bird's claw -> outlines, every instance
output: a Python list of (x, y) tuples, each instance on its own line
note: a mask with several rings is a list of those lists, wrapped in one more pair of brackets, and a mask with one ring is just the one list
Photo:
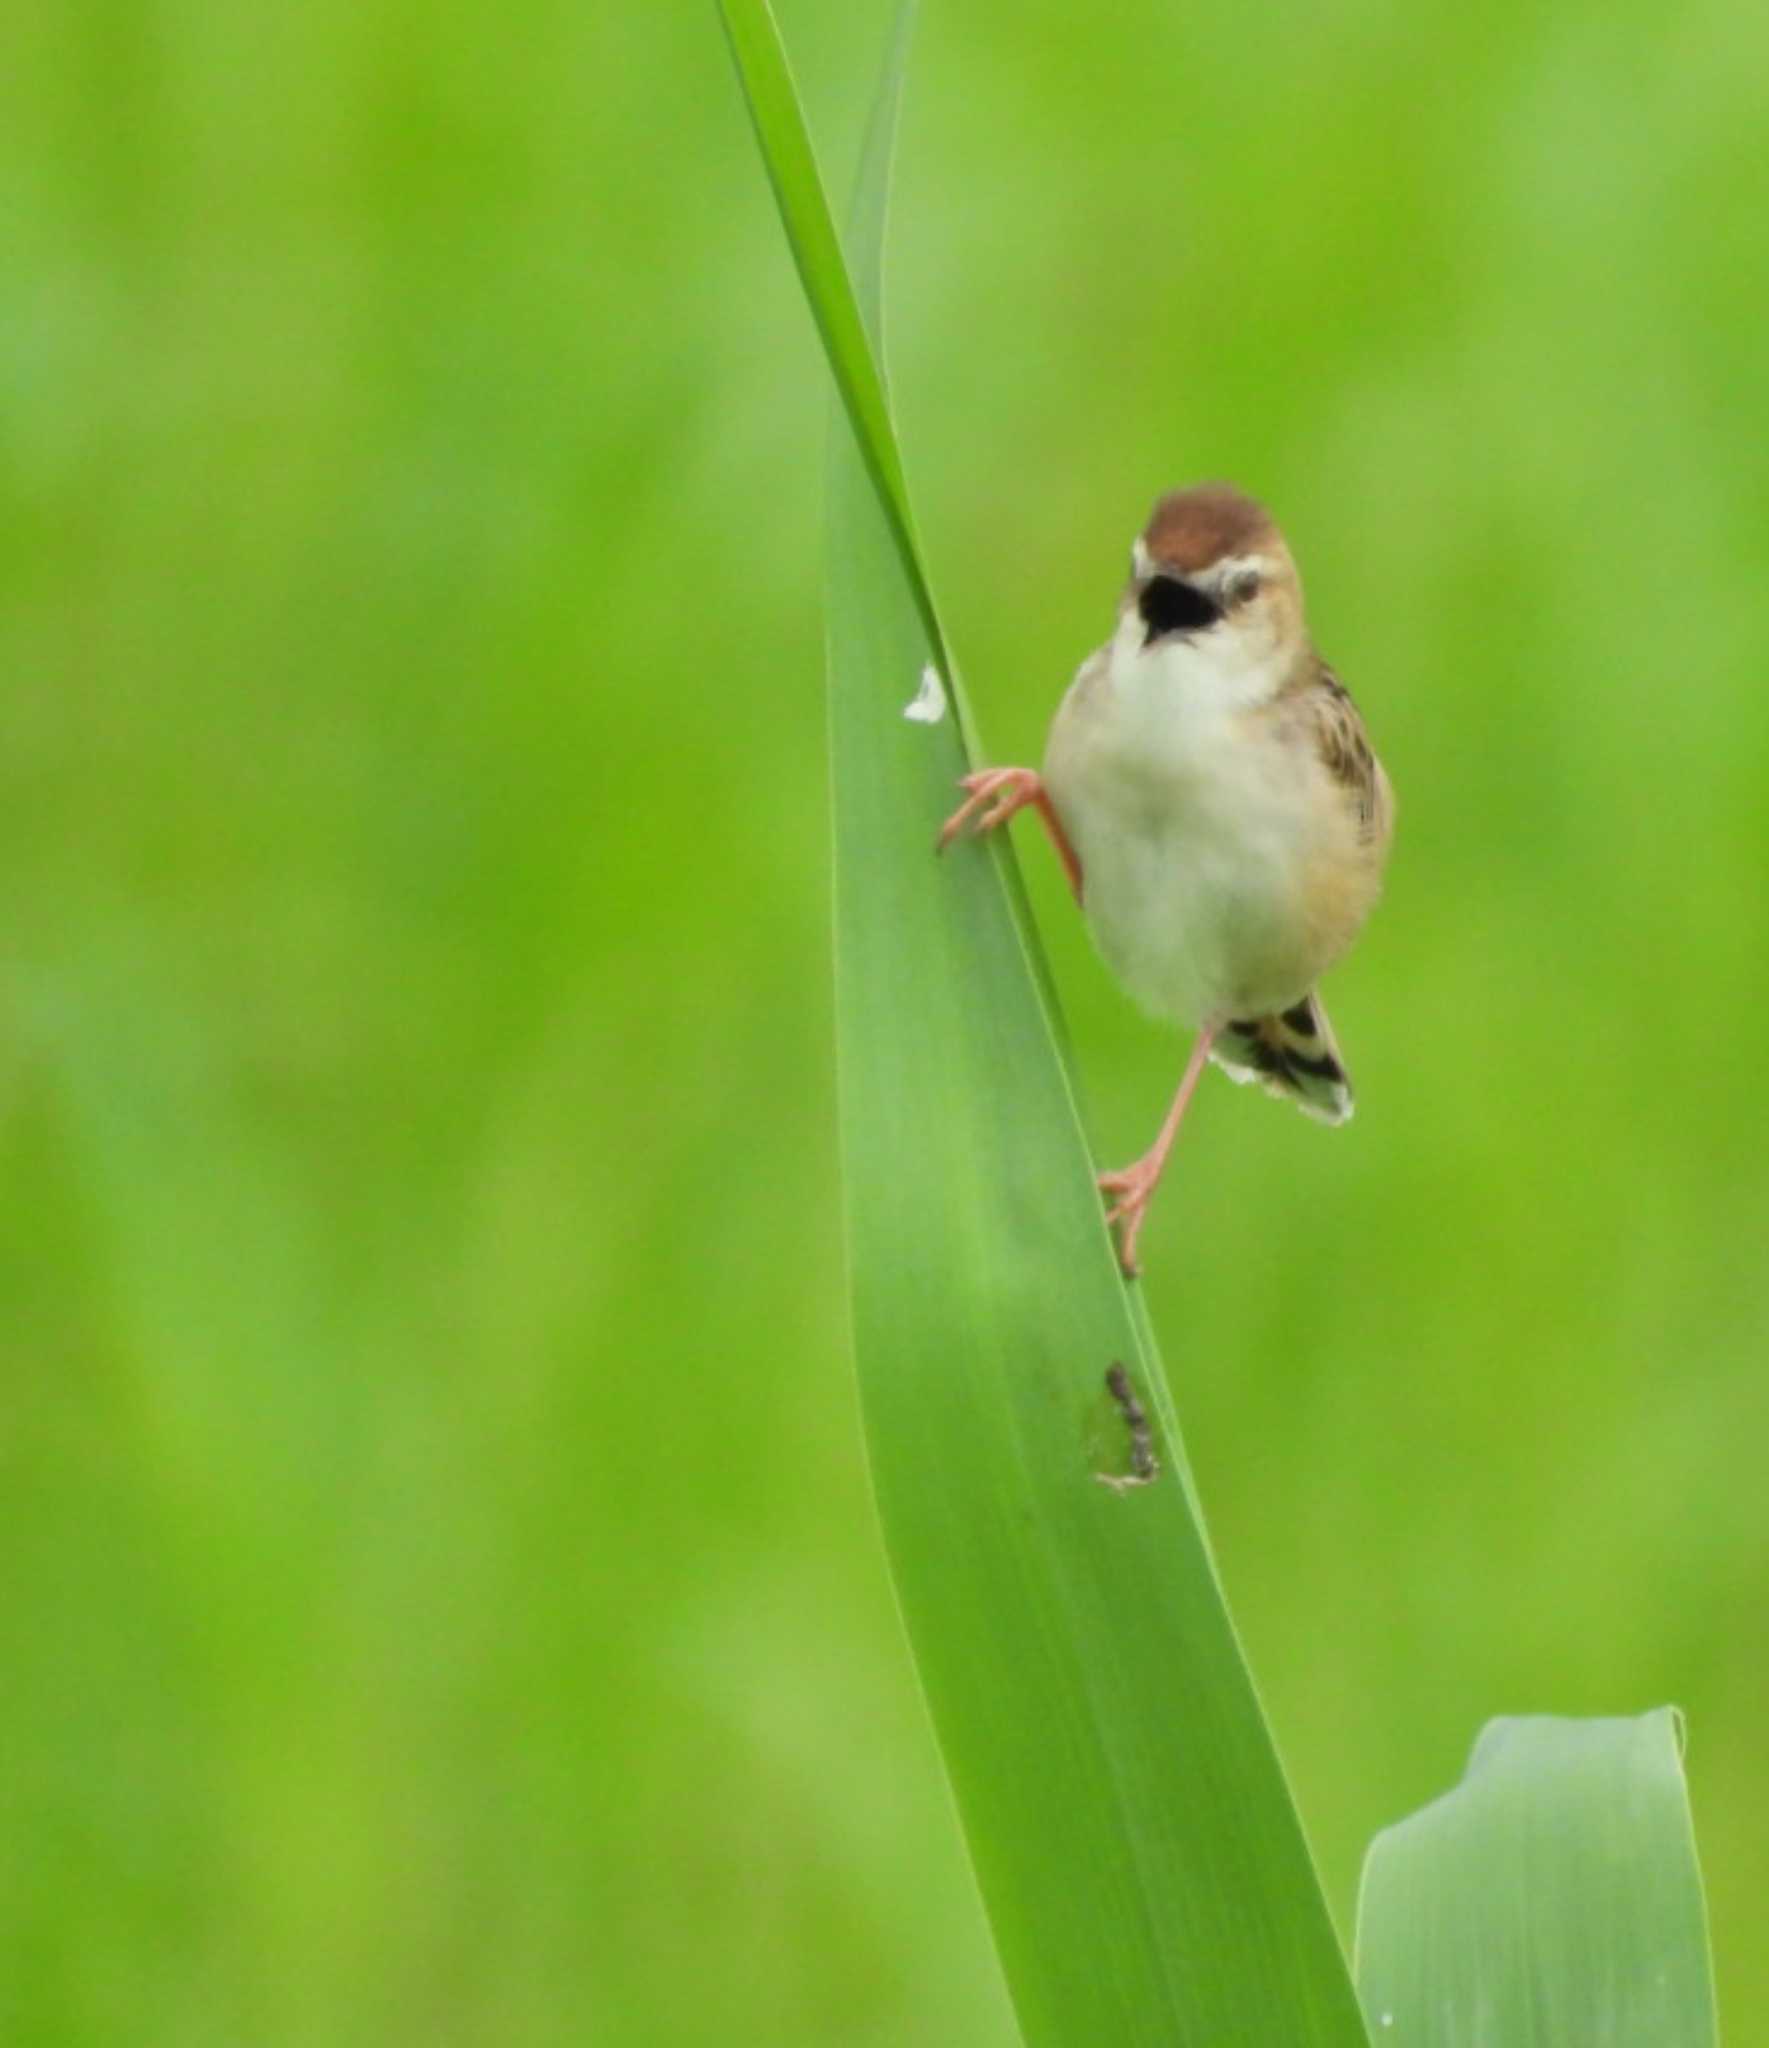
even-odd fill
[(1138, 1166), (1099, 1174), (1097, 1184), (1103, 1196), (1114, 1197), (1105, 1215), (1106, 1226), (1116, 1235), (1121, 1270), (1127, 1278), (1139, 1278), (1141, 1270), (1136, 1254), (1136, 1243), (1159, 1177)]
[(936, 841), (936, 852), (942, 852), (961, 834), (983, 835), (998, 828), (1024, 807), (1035, 800), (1043, 784), (1034, 770), (1022, 768), (1004, 768), (973, 772), (959, 779), (958, 786), (967, 792), (965, 800), (945, 822)]

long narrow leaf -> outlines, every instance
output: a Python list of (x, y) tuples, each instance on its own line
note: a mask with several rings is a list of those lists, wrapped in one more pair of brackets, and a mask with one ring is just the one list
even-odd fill
[[(720, 0), (721, 16), (792, 253), (862, 460), (877, 492), (924, 633), (943, 673), (947, 667), (943, 637), (921, 558), (878, 359), (869, 345), (783, 45), (767, 0)], [(907, 36), (911, 10), (903, 10), (898, 43)]]
[(903, 1609), (1024, 2034), (1036, 2046), (1362, 2043), (1357, 2005), (1185, 1485), (1164, 1384), (1109, 1253), (1076, 1108), (1004, 851), (967, 846), (937, 864), (931, 843), (966, 758), (956, 719), (912, 723), (902, 715), (941, 639), (889, 480), (902, 477), (886, 411), (853, 398), (885, 386), (850, 360), (856, 328), (876, 344), (886, 192), (909, 9), (899, 17), (855, 196), (850, 243), (860, 296), (822, 236), (810, 154), (764, 0), (723, 0), (763, 148), (842, 394), (830, 451), (829, 635), (841, 1096), (856, 1347), (877, 1498)]
[(1713, 2048), (1716, 2036), (1704, 1909), (1674, 1714), (1665, 1708), (1634, 1719), (1565, 1720), (1545, 1717), (1495, 1720), (1481, 1733), (1460, 1786), (1377, 1837), (1365, 1861), (1358, 1934), (1358, 1982), (1375, 2039), (1409, 2048)]

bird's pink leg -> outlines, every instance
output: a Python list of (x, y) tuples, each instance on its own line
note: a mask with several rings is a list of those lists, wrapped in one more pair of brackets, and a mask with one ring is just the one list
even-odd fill
[(1216, 1027), (1207, 1025), (1198, 1036), (1170, 1109), (1149, 1152), (1128, 1168), (1101, 1174), (1097, 1182), (1102, 1192), (1117, 1198), (1107, 1213), (1107, 1224), (1117, 1229), (1121, 1269), (1130, 1278), (1141, 1272), (1136, 1259), (1136, 1243), (1149, 1204), (1159, 1182), (1188, 1105), (1204, 1069)]
[(1005, 823), (1022, 809), (1035, 808), (1063, 865), (1077, 902), (1082, 899), (1082, 873), (1079, 859), (1058, 816), (1041, 776), (1034, 770), (1020, 766), (980, 771), (961, 778), (959, 785), (968, 793), (963, 804), (947, 819), (939, 835), (936, 850), (941, 852), (962, 833), (985, 834)]

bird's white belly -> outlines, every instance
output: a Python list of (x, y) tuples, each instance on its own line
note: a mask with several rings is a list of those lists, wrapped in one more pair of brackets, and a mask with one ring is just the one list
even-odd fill
[(1106, 719), (1054, 746), (1045, 770), (1052, 797), (1082, 861), (1084, 910), (1104, 960), (1144, 1006), (1159, 1015), (1194, 1024), (1270, 1012), (1289, 1005), (1308, 989), (1321, 964), (1311, 937), (1306, 891), (1310, 805), (1293, 752), (1248, 741), (1229, 718), (1201, 718), (1151, 732), (1122, 717)]

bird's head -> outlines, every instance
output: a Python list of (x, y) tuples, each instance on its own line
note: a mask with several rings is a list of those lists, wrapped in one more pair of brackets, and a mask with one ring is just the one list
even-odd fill
[(1289, 550), (1271, 515), (1255, 500), (1225, 483), (1208, 483), (1163, 495), (1133, 548), (1132, 575), (1120, 605), (1119, 645), (1140, 662), (1152, 655), (1166, 668), (1174, 655), (1202, 655), (1215, 670), (1249, 675), (1282, 675), (1306, 643), (1300, 580)]

